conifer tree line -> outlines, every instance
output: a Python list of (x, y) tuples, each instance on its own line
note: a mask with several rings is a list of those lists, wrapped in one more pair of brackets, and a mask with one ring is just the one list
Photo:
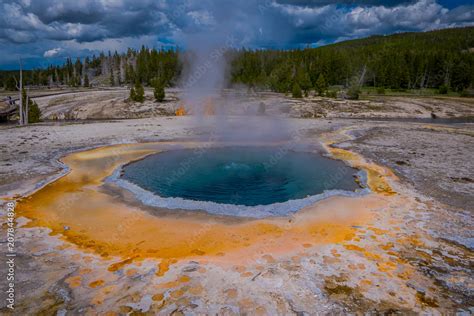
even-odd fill
[[(140, 50), (128, 49), (127, 53), (121, 54), (108, 52), (108, 54), (102, 53), (98, 56), (87, 57), (83, 59), (78, 59), (66, 58), (64, 65), (55, 66), (51, 65), (45, 69), (37, 69), (28, 71), (24, 71), (24, 79), (25, 85), (36, 86), (53, 86), (88, 87), (92, 85), (97, 86), (120, 86), (126, 84), (134, 85), (137, 81), (145, 85), (151, 85), (157, 77), (164, 85), (171, 86), (175, 84), (175, 80), (180, 72), (180, 66), (178, 62), (178, 52), (171, 50), (165, 50), (149, 49), (143, 46)], [(4, 87), (8, 90), (15, 90), (15, 78), (12, 77), (17, 73), (10, 71), (0, 72), (0, 78)]]
[[(472, 89), (474, 81), (474, 27), (439, 30), (422, 33), (408, 33), (385, 36), (375, 36), (364, 39), (352, 40), (317, 48), (309, 48), (294, 50), (258, 50), (238, 49), (227, 52), (231, 67), (231, 84), (240, 83), (253, 88), (269, 89), (276, 92), (291, 93), (298, 96), (313, 91), (323, 95), (330, 86), (342, 86), (350, 89), (357, 81), (360, 85), (394, 89), (412, 89), (433, 88), (460, 92), (466, 89)], [(68, 58), (64, 65), (24, 72), (26, 85), (67, 85), (72, 87), (106, 85), (117, 86), (126, 84), (131, 87), (138, 84), (156, 88), (155, 99), (161, 99), (161, 88), (177, 85), (183, 66), (179, 59), (179, 50), (160, 50), (143, 47), (139, 50), (129, 49), (125, 54), (111, 53), (74, 60)], [(1, 83), (7, 89), (14, 90), (14, 72), (0, 72)]]

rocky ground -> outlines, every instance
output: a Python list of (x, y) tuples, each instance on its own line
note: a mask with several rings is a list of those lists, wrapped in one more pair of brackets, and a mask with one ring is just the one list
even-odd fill
[(349, 147), (369, 158), (389, 167), (418, 190), (454, 208), (463, 209), (474, 203), (474, 192), (473, 165), (468, 158), (474, 147), (474, 131), (469, 124), (444, 125), (426, 124), (386, 124), (373, 127), (360, 137)]
[[(429, 117), (433, 111), (440, 117), (472, 116), (473, 106), (465, 100), (386, 98), (380, 101), (328, 101), (314, 97), (303, 100), (295, 100), (269, 93), (264, 95), (239, 97), (240, 93), (233, 92), (224, 99), (239, 106), (229, 109), (230, 114), (253, 113), (263, 101), (266, 106), (266, 114), (287, 117), (326, 117), (318, 119), (284, 118), (287, 130), (302, 132), (305, 141), (318, 142), (328, 134), (335, 138), (335, 146), (361, 155), (366, 161), (389, 167), (400, 178), (389, 181), (398, 194), (394, 197), (380, 197), (386, 202), (383, 207), (370, 211), (370, 221), (354, 228), (354, 235), (342, 242), (323, 244), (303, 244), (301, 249), (282, 254), (262, 251), (257, 257), (242, 264), (219, 264), (207, 258), (161, 262), (152, 259), (115, 265), (120, 258), (104, 258), (91, 251), (78, 248), (58, 235), (50, 236), (47, 228), (25, 226), (26, 219), (19, 217), (16, 235), (17, 266), (16, 270), (17, 314), (128, 314), (132, 313), (193, 314), (337, 314), (361, 312), (386, 313), (473, 313), (474, 285), (472, 265), (473, 261), (474, 165), (471, 155), (474, 150), (474, 129), (472, 124), (431, 124), (401, 121), (379, 121), (333, 118), (337, 117)], [(5, 198), (26, 194), (40, 184), (57, 176), (65, 168), (56, 160), (67, 153), (89, 148), (113, 144), (200, 138), (208, 136), (210, 127), (191, 117), (167, 117), (159, 116), (177, 105), (170, 94), (168, 107), (158, 110), (151, 99), (136, 108), (123, 101), (125, 92), (117, 91), (112, 94), (74, 95), (38, 98), (38, 102), (48, 118), (88, 118), (102, 119), (124, 115), (133, 117), (158, 116), (141, 119), (42, 123), (24, 127), (0, 126), (0, 195)], [(1, 235), (6, 237), (6, 226), (2, 224)], [(6, 276), (6, 266), (1, 264), (0, 271)], [(1, 278), (0, 285), (6, 289), (5, 279)], [(7, 220), (2, 207), (2, 223)], [(2, 308), (5, 295), (2, 290)]]
[[(235, 89), (226, 91), (221, 95), (214, 97), (215, 104), (225, 104), (224, 114), (256, 114), (261, 103), (265, 104), (268, 114), (291, 117), (318, 118), (358, 118), (430, 118), (433, 114), (439, 118), (473, 117), (474, 100), (470, 98), (445, 97), (365, 95), (362, 100), (353, 101), (327, 98), (311, 95), (302, 99), (297, 99), (270, 92), (255, 92)], [(31, 92), (42, 111), (43, 119), (51, 120), (78, 119), (103, 119), (144, 118), (168, 115), (173, 115), (182, 103), (178, 97), (183, 92), (178, 89), (167, 89), (167, 96), (164, 102), (160, 103), (154, 101), (153, 92), (150, 88), (145, 91), (145, 102), (141, 103), (129, 101), (129, 89), (116, 87), (105, 89), (88, 89), (40, 90)], [(0, 98), (8, 96), (8, 92), (2, 92)], [(187, 109), (192, 109), (193, 104), (186, 104)]]

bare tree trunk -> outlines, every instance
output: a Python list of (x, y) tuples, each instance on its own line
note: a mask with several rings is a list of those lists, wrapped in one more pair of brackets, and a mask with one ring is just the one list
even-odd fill
[(86, 61), (84, 61), (84, 63), (82, 65), (82, 72), (80, 86), (84, 86), (85, 78), (86, 74), (87, 76)]
[(364, 82), (367, 69), (367, 67), (365, 64), (361, 74), (359, 78), (359, 86), (363, 86), (362, 85)]
[(20, 69), (20, 73), (19, 92), (19, 107), (20, 121), (20, 125), (22, 125), (24, 124), (24, 120), (23, 113), (24, 115), (23, 108), (23, 99), (22, 92), (23, 86), (22, 69), (22, 65), (21, 58), (19, 59)]
[(29, 121), (28, 119), (29, 113), (29, 87), (26, 92), (26, 100), (25, 107), (24, 120), (25, 120), (24, 124), (27, 125)]
[(124, 57), (120, 57), (120, 72), (119, 76), (120, 80), (121, 83), (125, 82), (125, 64)]

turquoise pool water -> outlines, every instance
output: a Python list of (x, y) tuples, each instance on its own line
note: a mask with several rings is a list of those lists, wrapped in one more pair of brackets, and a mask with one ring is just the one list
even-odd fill
[(167, 198), (178, 198), (191, 201), (204, 201), (230, 205), (241, 205), (248, 206), (267, 205), (302, 199), (332, 190), (354, 191), (359, 187), (353, 178), (357, 170), (349, 167), (342, 162), (330, 159), (315, 153), (291, 151), (276, 147), (221, 147), (202, 149), (182, 149), (169, 151), (152, 155), (138, 161), (131, 163), (123, 168), (121, 178), (160, 197)]

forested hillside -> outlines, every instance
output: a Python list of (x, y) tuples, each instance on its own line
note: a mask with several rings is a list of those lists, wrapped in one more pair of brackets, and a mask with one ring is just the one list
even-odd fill
[(290, 91), (293, 83), (297, 81), (302, 89), (309, 89), (317, 84), (318, 78), (330, 85), (350, 85), (352, 79), (361, 80), (364, 85), (396, 89), (435, 88), (445, 85), (459, 91), (470, 86), (474, 81), (474, 27), (458, 29), (449, 29), (424, 33), (409, 33), (386, 36), (377, 36), (364, 39), (348, 41), (319, 48), (293, 51), (245, 51), (240, 53), (233, 63), (233, 81), (252, 85), (267, 85), (273, 90), (283, 92)]
[[(338, 85), (348, 87), (354, 84), (395, 89), (446, 88), (459, 92), (472, 86), (474, 81), (474, 27), (448, 29), (422, 33), (406, 33), (387, 36), (376, 36), (364, 39), (352, 40), (317, 48), (309, 48), (298, 50), (234, 50), (227, 53), (231, 61), (231, 82), (281, 92), (291, 92), (295, 85), (306, 91), (312, 90), (323, 91), (329, 86)], [(80, 60), (67, 59), (64, 65), (29, 71), (25, 75), (27, 85), (64, 85), (77, 86), (100, 85), (119, 85), (139, 81), (148, 86), (155, 77), (169, 86), (177, 84), (182, 65), (179, 61), (179, 51), (148, 49), (144, 47), (138, 51), (130, 49), (126, 54), (103, 54)], [(15, 82), (13, 78), (14, 72), (0, 72), (0, 80), (6, 89), (14, 89)]]

